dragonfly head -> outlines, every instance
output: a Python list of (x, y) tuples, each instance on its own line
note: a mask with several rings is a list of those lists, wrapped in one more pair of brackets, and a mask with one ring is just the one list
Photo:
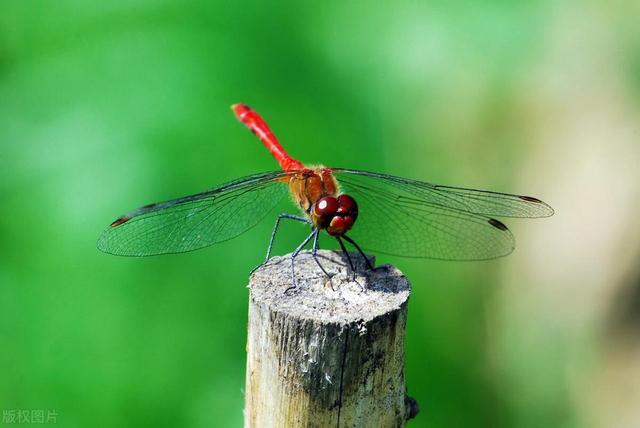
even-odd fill
[(344, 194), (337, 197), (329, 196), (320, 198), (314, 205), (311, 210), (314, 223), (319, 227), (326, 229), (329, 234), (333, 236), (341, 236), (351, 229), (357, 218), (358, 214), (358, 207), (356, 201), (350, 196)]

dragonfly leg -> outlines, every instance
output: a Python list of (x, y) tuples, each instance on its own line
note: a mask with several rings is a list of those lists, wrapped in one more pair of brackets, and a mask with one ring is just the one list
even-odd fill
[(292, 286), (285, 290), (285, 294), (297, 287), (297, 282), (295, 278), (295, 274), (294, 265), (295, 259), (299, 254), (302, 250), (317, 233), (317, 229), (315, 229), (296, 249), (291, 256), (291, 268), (292, 282)]
[(357, 250), (363, 257), (369, 269), (373, 271), (375, 269), (366, 255), (355, 241), (349, 237), (345, 235), (341, 236), (348, 242), (354, 246)]
[(295, 215), (284, 213), (286, 214), (280, 214), (277, 219), (273, 230), (271, 235), (265, 260), (266, 263), (269, 260), (273, 245), (274, 240), (281, 220), (284, 219), (289, 219), (304, 223), (311, 224), (311, 221), (307, 218)]
[(315, 229), (315, 234), (312, 249), (312, 255), (317, 264), (324, 274), (330, 279), (331, 279), (331, 275), (327, 272), (318, 259), (317, 254), (317, 250), (319, 249), (318, 240), (320, 233), (320, 229)]
[(251, 270), (250, 275), (258, 269), (269, 261), (272, 249), (275, 236), (279, 227), (280, 221), (283, 219), (289, 219), (309, 224), (312, 222), (307, 218), (295, 215), (289, 214), (283, 213), (285, 214), (279, 214), (276, 220), (275, 225), (272, 232), (269, 243), (266, 256), (265, 261)]
[(353, 281), (356, 281), (356, 271), (352, 260), (340, 236), (336, 236), (336, 238), (339, 243), (339, 244), (347, 259), (353, 274)]

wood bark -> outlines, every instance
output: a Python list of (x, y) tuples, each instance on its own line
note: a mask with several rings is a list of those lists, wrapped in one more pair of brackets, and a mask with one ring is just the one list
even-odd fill
[(418, 412), (416, 401), (407, 397), (404, 374), (404, 343), (410, 285), (406, 277), (393, 266), (383, 265), (370, 272), (359, 254), (351, 254), (357, 273), (355, 283), (345, 255), (331, 251), (319, 251), (319, 260), (333, 278), (328, 281), (309, 253), (301, 253), (295, 264), (298, 288), (284, 293), (291, 284), (290, 256), (275, 257), (253, 274), (250, 281), (250, 290), (245, 408), (245, 427), (400, 427)]

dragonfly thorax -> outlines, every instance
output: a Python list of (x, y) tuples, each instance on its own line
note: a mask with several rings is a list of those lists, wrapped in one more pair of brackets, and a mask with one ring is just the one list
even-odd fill
[(338, 196), (339, 190), (336, 181), (332, 175), (330, 169), (319, 166), (302, 169), (291, 174), (289, 180), (289, 187), (293, 200), (308, 216), (311, 212), (313, 205), (323, 197), (332, 196)]
[(313, 206), (311, 212), (312, 220), (316, 226), (327, 230), (328, 233), (333, 236), (340, 236), (345, 234), (352, 227), (356, 220), (358, 215), (358, 207), (356, 202), (351, 196), (343, 194), (337, 197), (329, 196), (319, 199)]

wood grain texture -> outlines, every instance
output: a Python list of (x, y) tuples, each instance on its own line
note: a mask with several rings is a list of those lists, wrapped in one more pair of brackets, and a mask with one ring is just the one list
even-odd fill
[(343, 254), (328, 251), (319, 251), (320, 262), (333, 277), (330, 282), (322, 273), (309, 253), (302, 253), (296, 261), (296, 273), (299, 283), (295, 291), (284, 293), (291, 284), (290, 257), (276, 257), (253, 274), (250, 283), (250, 291), (245, 410), (245, 427), (400, 427), (417, 413), (417, 403), (406, 396), (404, 373), (404, 343), (410, 285), (405, 276), (393, 266), (384, 265), (371, 272), (365, 268), (364, 261), (358, 254), (352, 254), (358, 273), (355, 283)]

